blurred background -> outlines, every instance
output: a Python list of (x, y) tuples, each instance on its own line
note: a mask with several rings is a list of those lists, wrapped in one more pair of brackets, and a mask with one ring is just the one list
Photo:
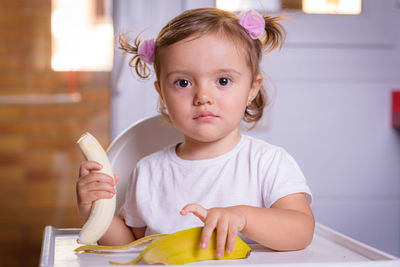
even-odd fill
[(79, 163), (83, 160), (75, 142), (84, 131), (91, 131), (105, 147), (126, 128), (136, 121), (156, 114), (157, 95), (153, 88), (154, 77), (147, 81), (139, 81), (128, 68), (129, 58), (116, 49), (116, 36), (119, 31), (130, 31), (132, 38), (139, 34), (144, 38), (154, 37), (166, 22), (186, 9), (216, 6), (239, 13), (250, 8), (275, 15), (284, 14), (288, 18), (282, 22), (288, 31), (287, 42), (283, 49), (265, 56), (262, 65), (272, 101), (257, 129), (247, 133), (286, 148), (298, 162), (306, 176), (314, 195), (313, 208), (317, 221), (367, 244), (400, 257), (400, 125), (392, 122), (392, 99), (400, 90), (400, 0), (390, 0), (184, 0), (0, 0), (0, 246), (0, 266), (38, 266), (44, 227), (50, 225), (59, 228), (81, 227), (76, 208), (75, 185)]

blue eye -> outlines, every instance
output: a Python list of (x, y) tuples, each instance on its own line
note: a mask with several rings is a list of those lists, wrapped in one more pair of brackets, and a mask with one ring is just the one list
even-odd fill
[(224, 77), (220, 78), (219, 78), (217, 82), (217, 84), (221, 85), (222, 86), (226, 86), (230, 84), (231, 83), (231, 79)]
[(175, 83), (176, 86), (179, 87), (184, 88), (190, 86), (191, 86), (191, 82), (187, 80), (183, 79), (179, 79), (181, 80), (177, 80)]

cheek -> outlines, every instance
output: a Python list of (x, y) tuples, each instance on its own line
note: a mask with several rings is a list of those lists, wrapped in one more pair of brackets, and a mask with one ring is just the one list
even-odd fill
[(188, 101), (190, 101), (190, 96), (187, 94), (176, 92), (175, 92), (168, 91), (164, 92), (164, 101), (167, 107), (168, 111), (172, 116), (176, 114), (182, 113), (186, 108)]
[(227, 95), (222, 95), (219, 102), (221, 106), (225, 108), (226, 109), (230, 109), (234, 112), (238, 112), (245, 109), (247, 104), (247, 94), (243, 93), (239, 94)]

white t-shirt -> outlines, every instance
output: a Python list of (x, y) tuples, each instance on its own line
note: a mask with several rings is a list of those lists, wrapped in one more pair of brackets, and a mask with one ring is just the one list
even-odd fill
[(306, 194), (307, 199), (311, 204), (312, 196), (303, 174), (294, 159), (283, 149), (253, 137), (242, 135), (240, 141), (230, 151), (212, 159), (198, 160), (183, 160), (176, 155), (176, 145), (172, 145), (141, 159), (134, 170), (132, 176), (121, 213), (127, 225), (133, 227), (147, 227), (145, 235), (164, 233), (171, 233), (192, 227), (203, 226), (202, 221), (192, 214), (184, 216), (180, 215), (180, 211), (186, 204), (193, 203), (199, 204), (206, 208), (246, 205), (268, 208), (277, 200), (287, 195), (302, 192)]

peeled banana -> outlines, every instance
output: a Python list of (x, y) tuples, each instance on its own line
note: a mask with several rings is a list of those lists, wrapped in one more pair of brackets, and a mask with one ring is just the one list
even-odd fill
[(77, 248), (75, 251), (94, 252), (117, 251), (134, 247), (138, 248), (147, 244), (150, 243), (133, 261), (126, 263), (121, 263), (110, 261), (110, 264), (121, 265), (133, 265), (143, 261), (149, 264), (166, 264), (179, 265), (198, 261), (218, 259), (223, 260), (245, 258), (249, 256), (251, 249), (241, 238), (237, 236), (234, 247), (231, 253), (227, 254), (219, 258), (216, 257), (216, 237), (215, 230), (206, 249), (200, 249), (200, 243), (202, 227), (196, 227), (166, 235), (160, 235), (148, 236), (124, 246), (85, 246)]
[[(104, 235), (111, 223), (113, 218), (116, 205), (116, 194), (110, 199), (99, 199), (94, 202), (92, 208), (90, 215), (79, 234), (78, 243), (85, 244), (94, 244)], [(105, 151), (97, 140), (89, 133), (87, 132), (81, 136), (77, 142), (84, 156), (88, 160), (95, 161), (101, 164), (103, 167), (100, 171), (113, 177), (114, 175), (112, 171), (111, 166)]]

